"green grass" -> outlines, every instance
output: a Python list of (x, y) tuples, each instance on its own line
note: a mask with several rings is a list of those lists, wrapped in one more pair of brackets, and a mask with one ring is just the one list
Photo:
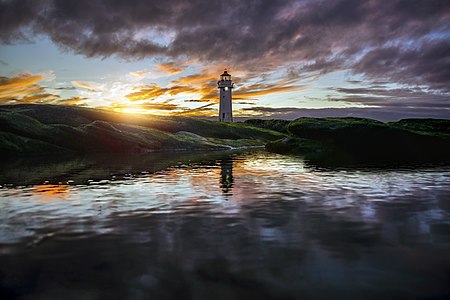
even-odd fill
[(0, 131), (0, 153), (11, 154), (41, 153), (53, 153), (68, 152), (68, 149), (64, 148), (42, 141), (26, 137), (16, 135), (11, 133), (5, 132)]
[(295, 136), (306, 138), (321, 139), (332, 139), (336, 138), (336, 135), (343, 136), (350, 134), (354, 137), (360, 137), (367, 134), (367, 132), (371, 132), (373, 134), (382, 133), (384, 134), (391, 129), (383, 123), (375, 120), (358, 118), (301, 118), (291, 122), (288, 126), (288, 131)]
[(407, 130), (417, 133), (421, 134), (438, 136), (445, 137), (450, 137), (450, 120), (444, 119), (404, 119), (402, 120), (388, 123), (390, 126)]
[(57, 105), (30, 105), (13, 105), (3, 106), (2, 109), (9, 112), (13, 111), (32, 118), (43, 124), (51, 125), (56, 124), (63, 124), (74, 127), (88, 124), (95, 121), (104, 121), (110, 123), (120, 123), (130, 125), (136, 125), (148, 128), (151, 128), (170, 133), (175, 133), (181, 131), (187, 131), (195, 133), (202, 136), (216, 138), (231, 139), (248, 138), (266, 140), (272, 140), (283, 136), (278, 132), (254, 127), (249, 125), (237, 123), (227, 123), (211, 121), (197, 118), (169, 116), (141, 115), (135, 115), (95, 109), (74, 107)]
[(301, 118), (288, 123), (287, 129), (292, 138), (283, 142), (269, 143), (267, 147), (268, 151), (301, 155), (316, 159), (333, 160), (342, 159), (346, 161), (383, 163), (388, 162), (405, 162), (418, 161), (422, 162), (435, 161), (448, 161), (450, 150), (449, 120), (423, 119), (410, 119), (397, 122), (387, 123), (369, 119), (357, 118)]
[(357, 162), (448, 161), (450, 150), (450, 120), (428, 119), (407, 119), (396, 122), (385, 123), (375, 120), (359, 118), (300, 118), (293, 121), (279, 120), (259, 120), (255, 119), (234, 123), (215, 122), (197, 118), (167, 116), (137, 115), (118, 113), (104, 110), (54, 105), (28, 105), (0, 105), (0, 153), (13, 154), (64, 152), (86, 153), (97, 152), (112, 152), (143, 153), (153, 151), (176, 151), (213, 150), (266, 145), (266, 149), (273, 152), (304, 156), (309, 159), (331, 161), (340, 159)]
[[(0, 152), (9, 154), (30, 153), (41, 153), (56, 149), (63, 151), (82, 153), (97, 152), (131, 152), (136, 153), (154, 151), (179, 151), (228, 149), (232, 147), (255, 146), (262, 146), (268, 141), (278, 139), (285, 135), (275, 131), (253, 127), (245, 124), (223, 123), (194, 118), (182, 117), (171, 117), (144, 115), (133, 115), (93, 109), (51, 105), (5, 105), (0, 107), (0, 125), (4, 134), (0, 142)], [(182, 131), (186, 134), (177, 134)], [(29, 141), (26, 146), (24, 141)]]
[(249, 125), (255, 127), (273, 130), (284, 133), (288, 133), (288, 126), (291, 122), (287, 120), (273, 119), (269, 120), (255, 119), (249, 119), (245, 121), (244, 120), (244, 124)]

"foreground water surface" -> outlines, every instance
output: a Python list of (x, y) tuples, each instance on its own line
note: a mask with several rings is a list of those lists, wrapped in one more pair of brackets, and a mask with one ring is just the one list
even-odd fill
[(143, 156), (54, 157), (48, 158), (8, 159), (0, 164), (0, 299), (337, 299), (445, 299), (450, 297), (450, 168), (446, 166), (401, 166), (385, 168), (324, 168), (293, 157), (270, 154), (262, 151), (196, 154), (150, 154)]

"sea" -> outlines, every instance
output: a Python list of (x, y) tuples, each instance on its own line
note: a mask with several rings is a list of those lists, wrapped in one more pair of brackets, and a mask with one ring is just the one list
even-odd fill
[(323, 165), (298, 157), (273, 154), (260, 149), (234, 151), (154, 153), (138, 155), (101, 154), (80, 156), (39, 156), (2, 159), (0, 163), (0, 299), (325, 299), (450, 299), (450, 166), (445, 164), (375, 165)]

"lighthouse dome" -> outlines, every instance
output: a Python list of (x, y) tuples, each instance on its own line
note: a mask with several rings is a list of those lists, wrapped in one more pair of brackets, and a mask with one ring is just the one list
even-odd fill
[(220, 75), (220, 80), (223, 81), (231, 81), (231, 75), (226, 71), (228, 70), (224, 70), (224, 73)]

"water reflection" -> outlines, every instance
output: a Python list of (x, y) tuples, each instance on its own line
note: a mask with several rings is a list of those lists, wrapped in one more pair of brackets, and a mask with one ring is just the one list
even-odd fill
[[(47, 299), (51, 298), (102, 299), (324, 299), (332, 298), (353, 299), (383, 299), (448, 298), (450, 294), (450, 168), (434, 167), (391, 169), (325, 169), (313, 168), (301, 159), (257, 152), (244, 152), (136, 157), (96, 158), (88, 157), (57, 160), (25, 167), (32, 175), (28, 177), (22, 173), (24, 182), (35, 182), (24, 186), (14, 170), (3, 171), (0, 178), (16, 179), (14, 187), (0, 188), (0, 299)], [(23, 168), (16, 161), (8, 164)]]
[(28, 185), (48, 183), (53, 184), (87, 184), (90, 182), (99, 182), (102, 180), (113, 180), (130, 179), (134, 176), (139, 176), (173, 167), (197, 163), (207, 165), (221, 159), (229, 159), (234, 152), (227, 152), (218, 151), (214, 152), (195, 152), (191, 153), (187, 152), (176, 153), (153, 153), (145, 155), (128, 155), (106, 154), (98, 154), (79, 156), (62, 155), (21, 157), (22, 158), (0, 160), (0, 185)]
[(224, 194), (227, 195), (231, 194), (231, 192), (233, 185), (233, 160), (229, 158), (227, 159), (223, 159), (220, 164), (221, 168), (221, 171), (220, 186)]
[(35, 184), (33, 194), (34, 192), (37, 196), (37, 200), (38, 199), (43, 202), (49, 202), (61, 200), (66, 200), (69, 198), (68, 191), (68, 185), (64, 184), (44, 184), (42, 185), (36, 185)]

